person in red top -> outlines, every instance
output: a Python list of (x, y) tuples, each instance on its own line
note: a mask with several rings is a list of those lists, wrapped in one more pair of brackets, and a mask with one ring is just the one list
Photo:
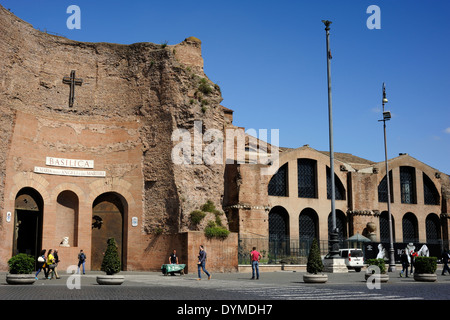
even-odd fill
[(410, 274), (413, 274), (413, 270), (415, 259), (418, 255), (417, 251), (412, 250), (411, 253), (411, 269)]
[(256, 279), (259, 279), (259, 262), (261, 258), (261, 254), (256, 250), (256, 247), (253, 247), (253, 249), (250, 254), (251, 258), (252, 270), (252, 278), (250, 279), (254, 280), (255, 278), (255, 270), (256, 272)]

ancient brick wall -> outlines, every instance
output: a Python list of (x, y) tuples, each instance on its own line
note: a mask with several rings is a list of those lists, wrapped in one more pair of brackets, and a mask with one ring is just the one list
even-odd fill
[[(1, 240), (9, 244), (0, 249), (0, 257), (3, 264), (11, 256), (11, 246), (14, 230), (12, 223), (5, 222), (6, 212), (14, 212), (14, 198), (21, 187), (33, 187), (43, 196), (45, 204), (43, 246), (49, 248), (59, 244), (63, 221), (53, 223), (56, 212), (72, 212), (57, 207), (58, 194), (66, 190), (76, 192), (80, 202), (78, 210), (78, 232), (66, 230), (78, 239), (70, 248), (61, 248), (63, 261), (73, 260), (80, 247), (89, 249), (92, 203), (97, 196), (105, 192), (116, 192), (124, 198), (127, 204), (124, 220), (126, 239), (125, 253), (130, 257), (128, 264), (144, 250), (145, 238), (151, 235), (172, 234), (190, 231), (189, 213), (210, 199), (220, 210), (224, 191), (224, 164), (173, 165), (171, 151), (178, 141), (171, 141), (172, 133), (178, 129), (185, 129), (193, 134), (195, 120), (201, 122), (203, 130), (214, 129), (221, 131), (229, 120), (229, 110), (222, 107), (220, 89), (204, 75), (200, 41), (192, 36), (179, 44), (165, 46), (149, 43), (126, 45), (103, 43), (83, 43), (40, 32), (0, 6), (0, 226), (3, 230)], [(73, 159), (94, 159), (97, 170), (105, 170), (105, 178), (64, 178), (34, 172), (34, 166), (45, 166), (45, 156)], [(81, 86), (75, 86), (74, 107), (68, 107), (69, 86), (63, 82), (63, 77), (68, 77), (73, 69), (83, 81)], [(132, 227), (129, 219), (138, 217), (138, 227)], [(198, 88), (202, 82), (211, 89), (202, 91)]]
[(169, 235), (152, 235), (146, 238), (142, 246), (145, 249), (129, 259), (129, 270), (145, 270), (156, 271), (160, 270), (162, 264), (167, 264), (170, 253), (176, 249), (180, 264), (186, 264), (185, 273), (197, 273), (197, 267), (199, 246), (203, 245), (207, 253), (207, 258), (206, 269), (211, 272), (236, 272), (237, 268), (238, 246), (237, 248), (238, 238), (237, 233), (231, 233), (225, 240), (217, 239), (207, 239), (202, 231), (192, 231), (188, 232)]

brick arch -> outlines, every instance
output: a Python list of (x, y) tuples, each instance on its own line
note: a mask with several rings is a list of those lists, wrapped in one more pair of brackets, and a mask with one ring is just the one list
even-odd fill
[[(381, 168), (376, 176), (376, 182), (377, 186), (379, 186), (383, 179), (386, 175), (386, 171), (385, 168)], [(400, 166), (392, 167), (391, 166), (388, 168), (389, 172), (392, 172), (391, 176), (393, 174), (393, 170), (397, 167), (399, 167)]]
[(131, 187), (131, 183), (128, 182), (122, 179), (98, 179), (89, 185), (91, 191), (86, 198), (86, 203), (92, 204), (97, 197), (105, 193), (114, 192), (120, 195), (127, 201), (128, 205), (132, 205), (135, 204), (134, 198), (133, 198), (132, 194), (128, 191)]
[(57, 198), (61, 192), (66, 191), (70, 191), (76, 194), (81, 203), (82, 202), (86, 202), (87, 197), (86, 196), (84, 191), (78, 186), (74, 184), (70, 183), (64, 183), (60, 184), (54, 188), (51, 194), (51, 199), (56, 201)]
[(14, 201), (18, 192), (25, 187), (29, 187), (35, 189), (41, 196), (43, 200), (44, 204), (49, 201), (50, 197), (49, 192), (48, 194), (47, 188), (49, 184), (47, 180), (43, 177), (37, 174), (24, 172), (25, 173), (18, 173), (13, 177), (14, 185), (11, 189), (9, 196), (10, 201)]

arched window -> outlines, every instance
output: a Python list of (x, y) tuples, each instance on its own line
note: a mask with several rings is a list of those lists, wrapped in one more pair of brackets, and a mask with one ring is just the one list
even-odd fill
[[(343, 241), (343, 240), (347, 239), (347, 219), (345, 215), (342, 211), (338, 210), (336, 210), (336, 228), (338, 228), (338, 239)], [(330, 213), (328, 217), (328, 230), (329, 234), (331, 233), (332, 229), (332, 214)]]
[(306, 208), (300, 213), (299, 220), (299, 241), (312, 241), (314, 238), (319, 239), (318, 234), (318, 218), (317, 214), (314, 210), (310, 208)]
[(424, 197), (424, 203), (427, 205), (439, 205), (440, 203), (440, 197), (435, 185), (429, 177), (424, 173), (423, 174)]
[(289, 224), (289, 216), (288, 212), (284, 208), (280, 206), (276, 206), (270, 210), (269, 215), (269, 252), (272, 258), (276, 260), (283, 256), (289, 255), (290, 251)]
[(402, 220), (403, 238), (403, 242), (407, 243), (412, 242), (418, 242), (418, 222), (416, 217), (413, 213), (409, 212), (404, 215)]
[[(345, 200), (345, 189), (341, 181), (337, 176), (335, 173), (334, 177), (335, 187), (335, 200)], [(327, 186), (327, 199), (331, 199), (331, 179), (330, 168), (328, 167), (326, 168)]]
[(401, 203), (412, 204), (417, 204), (416, 191), (416, 181), (415, 168), (406, 166), (402, 166), (400, 169), (400, 176), (401, 198)]
[[(378, 201), (381, 202), (386, 202), (387, 204), (388, 196), (387, 179), (385, 175), (384, 177), (381, 181), (378, 187)], [(393, 183), (392, 185), (393, 180), (392, 175), (392, 171), (389, 171), (389, 179), (390, 195), (390, 199), (392, 204), (394, 202), (393, 191)]]
[(284, 208), (280, 206), (276, 206), (270, 210), (269, 215), (269, 238), (272, 240), (283, 240), (289, 237), (289, 216), (288, 212)]
[(439, 218), (436, 214), (432, 213), (427, 216), (426, 221), (426, 235), (427, 243), (432, 244), (436, 244), (440, 243), (441, 237), (441, 226)]
[[(383, 211), (380, 215), (379, 217), (380, 231), (380, 242), (390, 242), (390, 238), (389, 219), (389, 214), (387, 211)], [(392, 215), (392, 227), (393, 239), (395, 239), (395, 227), (394, 218)]]
[(312, 159), (297, 159), (298, 179), (298, 197), (305, 198), (317, 198), (317, 169), (316, 171), (317, 165), (317, 161)]
[(284, 197), (288, 196), (288, 163), (286, 163), (278, 169), (278, 170), (272, 177), (268, 185), (268, 195), (271, 196), (284, 196)]

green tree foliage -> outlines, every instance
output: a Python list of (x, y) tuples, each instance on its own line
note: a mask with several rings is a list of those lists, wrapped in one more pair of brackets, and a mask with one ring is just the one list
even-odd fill
[(112, 275), (117, 273), (120, 272), (121, 268), (121, 263), (120, 258), (118, 252), (118, 248), (116, 242), (114, 238), (109, 238), (107, 241), (107, 248), (102, 262), (101, 269), (102, 271), (106, 272), (107, 275)]
[(19, 253), (8, 260), (9, 270), (11, 274), (29, 274), (33, 272), (34, 268), (34, 258), (31, 256), (23, 253)]
[(387, 273), (386, 272), (385, 262), (384, 259), (380, 258), (378, 259), (367, 259), (366, 263), (370, 266), (372, 265), (376, 266), (380, 269), (380, 273), (383, 274)]
[(322, 261), (320, 254), (320, 250), (316, 239), (313, 239), (308, 258), (307, 267), (307, 272), (312, 274), (316, 274), (322, 272), (324, 267)]
[(190, 220), (196, 225), (198, 225), (203, 219), (206, 215), (206, 213), (202, 211), (198, 210), (195, 210), (190, 213)]
[(414, 265), (415, 269), (415, 273), (420, 274), (432, 274), (436, 272), (437, 266), (437, 258), (435, 257), (428, 257), (420, 256), (415, 258)]

